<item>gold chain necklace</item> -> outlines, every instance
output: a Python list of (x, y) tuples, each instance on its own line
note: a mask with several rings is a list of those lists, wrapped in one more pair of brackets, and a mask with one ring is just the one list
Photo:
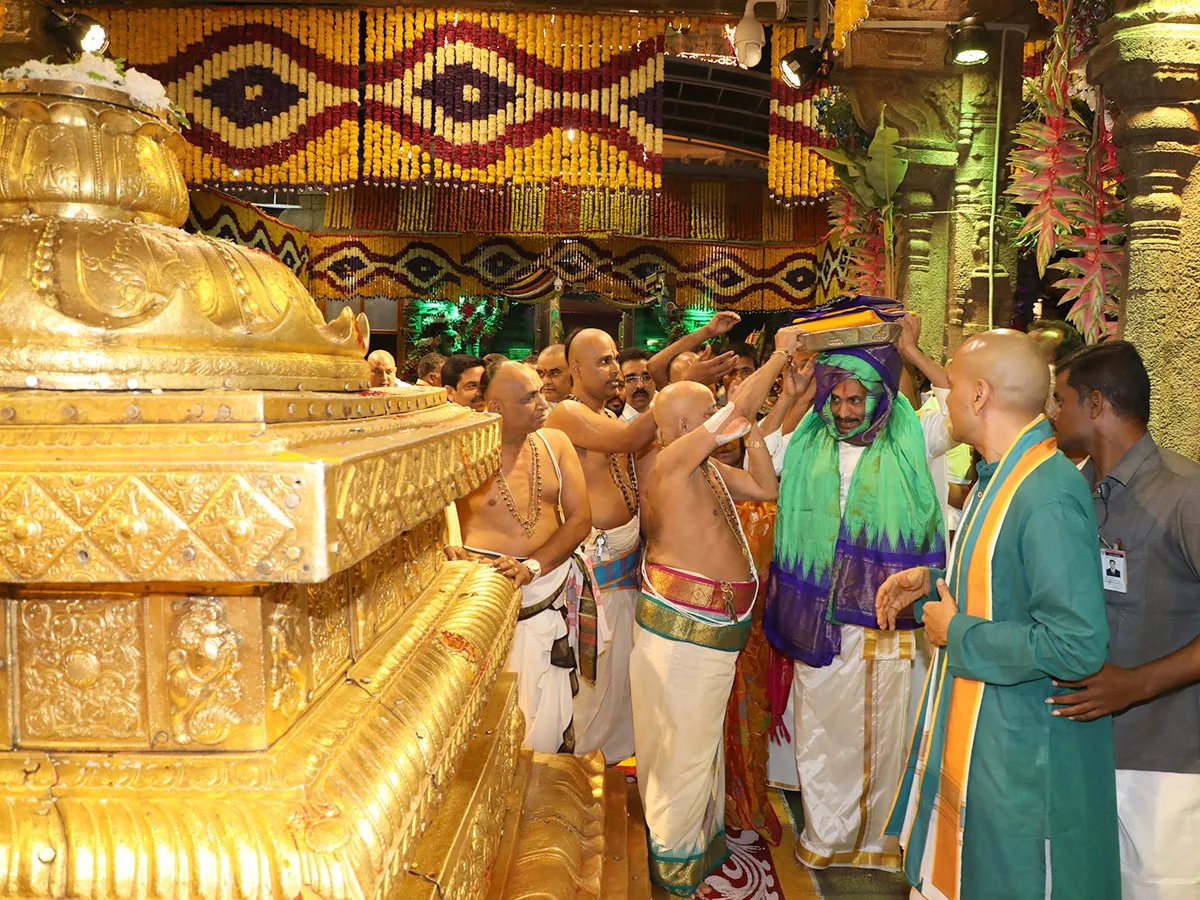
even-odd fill
[(539, 458), (532, 432), (527, 438), (532, 457), (530, 479), (530, 509), (528, 517), (523, 517), (519, 512), (502, 470), (498, 469), (494, 478), (499, 492), (510, 512), (522, 527), (527, 536), (532, 536), (540, 519), (542, 486)]
[[(639, 498), (635, 460), (632, 454), (627, 454), (628, 476), (623, 472), (615, 454), (609, 454), (609, 466), (611, 475), (615, 484), (620, 490), (631, 517), (637, 513), (639, 504)], [(613, 418), (618, 418), (615, 414), (608, 410), (602, 408), (601, 414)], [(563, 399), (581, 402), (577, 396), (572, 393), (567, 395)]]
[(742, 550), (749, 564), (751, 576), (755, 575), (756, 570), (752, 556), (748, 552), (748, 548), (742, 539), (740, 524), (735, 507), (728, 489), (712, 461), (707, 459), (700, 469), (702, 476), (715, 496), (726, 520), (727, 525), (738, 540)]

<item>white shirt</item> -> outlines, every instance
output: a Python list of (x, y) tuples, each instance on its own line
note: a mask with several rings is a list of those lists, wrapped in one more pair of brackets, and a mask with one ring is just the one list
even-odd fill
[(848, 441), (838, 441), (839, 459), (840, 493), (840, 507), (843, 515), (854, 472), (867, 446), (852, 444)]
[(949, 482), (945, 454), (958, 445), (950, 435), (947, 399), (950, 390), (942, 388), (933, 388), (932, 394), (917, 412), (926, 445), (926, 455), (933, 482), (943, 514), (944, 526), (947, 532), (957, 530), (962, 512), (948, 503), (948, 488)]
[[(638, 418), (641, 414), (627, 402), (621, 414), (621, 418), (627, 422), (631, 422)], [(646, 411), (648, 411), (654, 407), (654, 400), (652, 399)]]
[[(790, 443), (791, 437), (794, 432), (784, 435), (780, 429), (763, 437), (765, 448), (771, 456), (774, 470), (777, 478), (781, 477), (786, 453)], [(743, 469), (749, 471), (749, 453), (743, 455)]]

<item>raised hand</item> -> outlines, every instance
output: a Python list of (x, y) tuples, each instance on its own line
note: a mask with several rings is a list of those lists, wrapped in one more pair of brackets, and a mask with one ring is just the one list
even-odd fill
[(901, 333), (898, 343), (901, 349), (913, 349), (918, 346), (922, 325), (921, 317), (914, 313), (908, 312), (900, 319)]
[(715, 357), (711, 356), (711, 348), (705, 347), (686, 374), (684, 379), (710, 385), (717, 382), (736, 367), (737, 359), (735, 352), (727, 352)]
[(892, 575), (881, 586), (877, 592), (876, 601), (877, 622), (881, 630), (894, 630), (898, 613), (928, 594), (930, 582), (929, 570), (926, 566), (908, 569)]
[(790, 354), (796, 352), (798, 341), (800, 337), (808, 333), (800, 326), (793, 325), (781, 328), (776, 332), (775, 339), (775, 349), (784, 351)]
[(802, 396), (808, 389), (814, 378), (816, 354), (807, 357), (801, 366), (797, 366), (793, 360), (783, 382), (783, 394), (790, 396)]
[(726, 311), (716, 312), (703, 329), (708, 338), (720, 336), (726, 334), (742, 321), (736, 312)]

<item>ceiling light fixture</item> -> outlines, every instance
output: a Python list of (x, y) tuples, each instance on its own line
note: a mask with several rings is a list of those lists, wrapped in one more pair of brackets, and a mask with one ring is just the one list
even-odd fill
[(828, 39), (822, 45), (798, 47), (784, 55), (780, 61), (780, 75), (784, 82), (794, 89), (801, 89), (818, 77), (828, 77), (832, 70), (832, 60), (830, 54), (830, 44)]
[(947, 30), (950, 37), (947, 48), (947, 62), (962, 66), (986, 65), (990, 58), (991, 39), (986, 26), (974, 14), (963, 18), (959, 23), (948, 25)]
[(46, 29), (59, 41), (74, 51), (99, 54), (104, 52), (109, 43), (109, 36), (106, 28), (98, 21), (90, 16), (76, 12), (62, 12), (52, 7), (47, 7), (50, 15), (46, 23)]

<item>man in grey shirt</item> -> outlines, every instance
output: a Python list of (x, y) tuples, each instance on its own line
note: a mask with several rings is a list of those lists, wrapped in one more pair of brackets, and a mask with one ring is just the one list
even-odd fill
[(1200, 465), (1157, 445), (1147, 431), (1150, 409), (1150, 379), (1134, 346), (1116, 341), (1080, 350), (1058, 366), (1054, 398), (1057, 405), (1055, 424), (1061, 449), (1086, 451), (1090, 458), (1081, 469), (1095, 496), (1110, 633), (1110, 662), (1086, 680), (1060, 685), (1071, 690), (1053, 698), (1054, 714), (1082, 722), (1113, 713), (1124, 900), (1194, 900), (1200, 896)]

